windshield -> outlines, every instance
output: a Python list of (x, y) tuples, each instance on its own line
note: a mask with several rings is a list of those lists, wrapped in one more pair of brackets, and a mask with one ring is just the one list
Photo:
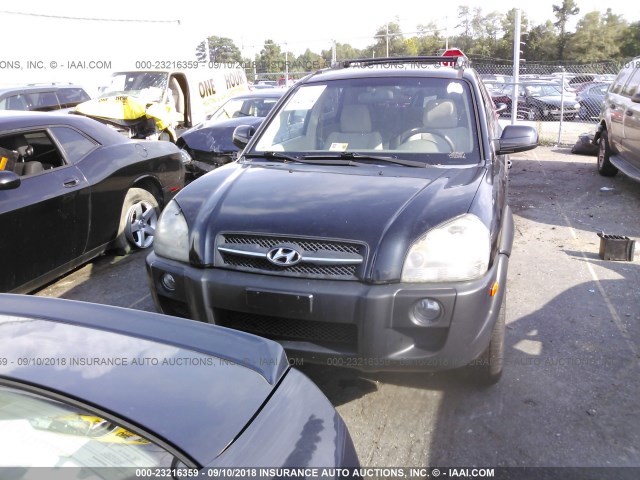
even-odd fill
[(529, 95), (534, 97), (553, 96), (559, 96), (563, 93), (560, 87), (556, 85), (544, 85), (532, 85), (525, 87)]
[(480, 161), (474, 111), (468, 84), (464, 80), (444, 78), (390, 77), (368, 77), (306, 84), (296, 89), (271, 120), (252, 150), (246, 153), (255, 155), (261, 152), (282, 152), (294, 157), (323, 154), (329, 158), (347, 154), (367, 152), (368, 156), (389, 157), (435, 164), (474, 164)]
[(265, 117), (277, 102), (279, 98), (270, 98), (266, 97), (254, 98), (248, 98), (233, 98), (224, 103), (218, 110), (211, 115), (210, 120), (223, 120), (233, 118), (249, 116), (256, 117)]
[(161, 102), (168, 83), (168, 72), (119, 72), (112, 75), (110, 84), (102, 89), (99, 98), (121, 95), (126, 95), (140, 98), (148, 102)]

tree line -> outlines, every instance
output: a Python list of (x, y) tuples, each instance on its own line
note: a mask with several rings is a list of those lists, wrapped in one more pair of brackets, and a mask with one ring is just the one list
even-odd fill
[[(286, 70), (293, 75), (329, 66), (333, 60), (393, 56), (436, 55), (447, 45), (459, 48), (473, 61), (486, 62), (511, 62), (513, 58), (514, 33), (516, 21), (516, 8), (505, 13), (493, 12), (484, 14), (481, 7), (458, 6), (456, 35), (446, 37), (443, 26), (435, 21), (421, 26), (409, 35), (403, 33), (397, 19), (379, 27), (372, 38), (373, 42), (365, 48), (359, 49), (348, 44), (336, 43), (317, 53), (307, 49), (301, 56), (282, 50), (281, 46), (267, 38), (260, 52), (253, 58), (243, 58), (240, 50), (230, 38), (211, 36), (196, 47), (196, 58), (200, 61), (240, 63), (257, 74), (281, 74)], [(539, 25), (531, 24), (525, 14), (521, 14), (521, 61), (533, 63), (590, 63), (620, 61), (640, 55), (640, 22), (629, 23), (609, 8), (603, 13), (597, 11), (582, 13), (575, 0), (562, 0), (561, 4), (552, 6), (552, 18)], [(570, 31), (568, 26), (577, 19), (575, 31)]]

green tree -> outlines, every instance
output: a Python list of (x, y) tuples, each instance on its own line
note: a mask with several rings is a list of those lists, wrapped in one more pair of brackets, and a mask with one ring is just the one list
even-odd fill
[(473, 42), (472, 31), (473, 33), (472, 22), (473, 17), (469, 6), (458, 6), (458, 15), (459, 23), (454, 27), (462, 29), (462, 34), (456, 38), (459, 38), (455, 44), (465, 52), (469, 50)]
[(558, 37), (553, 24), (549, 19), (544, 24), (538, 25), (531, 28), (525, 38), (525, 45), (523, 45), (521, 58), (526, 59), (527, 62), (540, 61), (552, 61), (557, 60), (558, 50)]
[[(494, 49), (494, 57), (500, 59), (513, 59), (513, 48), (515, 32), (516, 14), (516, 10), (514, 7), (505, 14), (501, 16), (501, 37), (496, 41)], [(527, 33), (529, 29), (529, 21), (524, 12), (521, 12), (520, 29), (522, 38), (518, 39), (522, 42), (526, 42)], [(523, 55), (525, 50), (524, 45), (520, 44), (520, 49)]]
[(407, 55), (407, 45), (404, 40), (399, 23), (394, 22), (390, 22), (378, 28), (375, 36), (376, 42), (367, 49), (375, 55), (375, 57), (386, 57), (388, 52), (388, 56), (400, 56)]
[(297, 72), (310, 72), (315, 71), (319, 69), (324, 68), (330, 65), (321, 55), (313, 52), (307, 48), (305, 52), (301, 55), (296, 58), (293, 66), (293, 70)]
[(446, 41), (441, 33), (440, 28), (436, 22), (431, 22), (425, 25), (421, 24), (417, 26), (418, 34), (416, 39), (417, 55), (436, 55), (439, 50), (445, 47)]
[(567, 31), (567, 25), (570, 18), (571, 17), (576, 15), (581, 11), (574, 0), (563, 0), (561, 5), (554, 5), (552, 6), (554, 14), (558, 20), (554, 24), (559, 31), (558, 44), (558, 60), (564, 60), (565, 48), (571, 35)]
[(634, 57), (638, 55), (640, 51), (640, 22), (633, 22), (626, 30), (620, 51), (623, 58)]
[[(344, 44), (337, 42), (335, 43), (336, 57), (337, 61), (367, 57), (372, 56), (359, 49), (355, 48), (348, 44)], [(321, 53), (322, 58), (324, 59), (327, 65), (330, 65), (333, 57), (333, 47), (326, 50), (322, 50)]]
[(256, 55), (257, 73), (278, 73), (285, 70), (285, 55), (282, 51), (280, 45), (276, 44), (273, 40), (268, 39), (264, 41), (264, 45), (259, 54)]
[(196, 49), (196, 58), (200, 61), (208, 61), (218, 63), (227, 63), (242, 62), (242, 56), (240, 50), (235, 44), (232, 39), (226, 37), (210, 36), (199, 44)]

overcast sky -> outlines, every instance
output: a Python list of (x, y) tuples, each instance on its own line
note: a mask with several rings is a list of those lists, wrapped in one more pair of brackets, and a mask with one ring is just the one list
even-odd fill
[[(265, 39), (271, 39), (296, 54), (302, 53), (307, 46), (317, 53), (330, 47), (332, 40), (361, 48), (372, 43), (376, 30), (389, 21), (398, 21), (403, 32), (409, 35), (416, 30), (417, 25), (435, 22), (452, 35), (456, 32), (458, 6), (480, 7), (484, 15), (493, 12), (505, 13), (512, 8), (520, 8), (533, 24), (540, 24), (549, 19), (554, 20), (552, 6), (561, 4), (561, 0), (460, 0), (456, 3), (420, 0), (400, 0), (369, 2), (326, 0), (319, 2), (278, 2), (255, 0), (205, 2), (193, 0), (141, 2), (114, 0), (103, 2), (78, 1), (54, 2), (39, 0), (23, 0), (19, 2), (4, 3), (0, 8), (3, 42), (0, 64), (4, 60), (41, 60), (48, 64), (55, 60), (59, 65), (55, 72), (51, 70), (19, 72), (4, 68), (0, 82), (59, 80), (80, 72), (64, 71), (62, 65), (69, 60), (110, 60), (114, 69), (133, 69), (138, 60), (192, 60), (197, 43), (209, 35), (230, 37), (247, 57), (259, 52)], [(633, 1), (576, 0), (581, 10), (578, 17), (595, 10), (604, 13), (607, 6), (630, 23), (640, 20), (640, 10)], [(101, 73), (84, 71), (83, 74), (96, 76)], [(29, 80), (15, 80), (27, 74)]]

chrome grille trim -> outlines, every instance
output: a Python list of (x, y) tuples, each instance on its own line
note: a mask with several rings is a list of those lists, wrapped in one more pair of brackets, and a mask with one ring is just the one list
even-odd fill
[[(257, 273), (305, 278), (356, 280), (359, 270), (365, 263), (367, 248), (366, 244), (350, 241), (327, 239), (314, 239), (298, 237), (272, 236), (262, 234), (236, 233), (220, 233), (216, 239), (214, 261), (213, 266)], [(294, 249), (302, 257), (293, 265), (275, 265), (267, 254), (277, 248)]]

